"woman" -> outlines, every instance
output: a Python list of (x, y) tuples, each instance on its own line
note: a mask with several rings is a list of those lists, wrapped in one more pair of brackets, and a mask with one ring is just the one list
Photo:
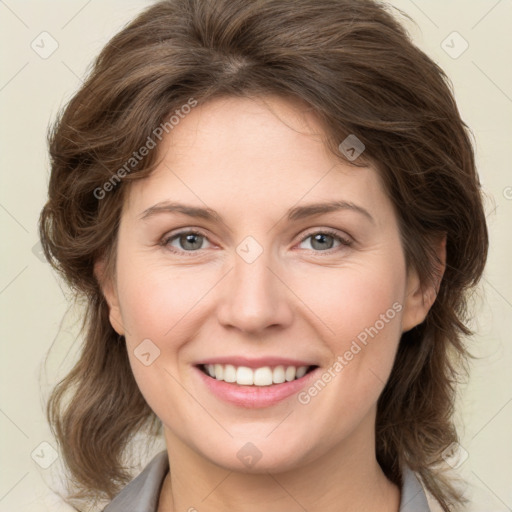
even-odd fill
[[(464, 345), (467, 292), (481, 277), (487, 253), (487, 231), (471, 143), (442, 70), (410, 42), (404, 30), (382, 5), (369, 0), (215, 0), (166, 0), (149, 8), (110, 41), (98, 58), (88, 79), (66, 108), (50, 136), (52, 167), (48, 201), (41, 214), (41, 238), (47, 257), (87, 302), (82, 355), (72, 371), (54, 390), (47, 411), (74, 486), (70, 498), (111, 499), (105, 511), (341, 510), (428, 511), (427, 493), (446, 511), (459, 509), (464, 500), (444, 473), (443, 456), (458, 440), (452, 421), (455, 382), (467, 356)], [(125, 455), (135, 432), (157, 435), (161, 428), (167, 446), (132, 483)]]

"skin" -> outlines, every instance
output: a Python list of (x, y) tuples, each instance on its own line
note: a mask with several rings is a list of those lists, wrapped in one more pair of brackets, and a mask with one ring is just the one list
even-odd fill
[[(354, 167), (327, 153), (321, 138), (322, 130), (315, 116), (297, 101), (268, 96), (264, 98), (220, 98), (193, 109), (162, 142), (159, 149), (163, 161), (149, 178), (132, 183), (121, 216), (115, 274), (110, 280), (102, 272), (102, 261), (96, 266), (110, 310), (111, 325), (125, 337), (132, 370), (142, 394), (162, 422), (171, 467), (160, 494), (159, 512), (185, 511), (193, 507), (200, 512), (236, 510), (245, 511), (398, 511), (401, 491), (386, 478), (376, 460), (374, 438), (377, 400), (391, 371), (401, 333), (422, 322), (435, 299), (435, 290), (419, 282), (415, 272), (406, 268), (395, 212), (375, 167)], [(291, 357), (314, 361), (325, 371), (346, 352), (357, 335), (374, 324), (396, 302), (402, 308), (354, 358), (305, 406), (293, 396), (264, 409), (246, 409), (222, 401), (208, 391), (192, 366), (202, 358), (231, 355)], [(285, 214), (290, 207), (341, 199), (365, 208), (373, 220), (350, 208), (289, 222)], [(159, 203), (170, 200), (215, 210), (224, 221), (211, 221), (175, 213), (159, 213), (141, 220), (142, 212)], [(249, 235), (262, 247), (263, 253), (250, 264), (238, 255), (235, 248)], [(133, 351), (146, 338), (159, 348), (160, 356), (149, 366), (142, 364)], [(263, 456), (253, 467), (245, 467), (236, 453), (250, 441)], [(195, 251), (177, 236), (166, 243), (172, 234), (196, 227), (206, 236), (197, 238)], [(323, 246), (314, 243), (312, 235), (324, 232), (329, 227), (352, 245), (327, 237)], [(444, 245), (439, 245), (438, 254), (444, 262)]]

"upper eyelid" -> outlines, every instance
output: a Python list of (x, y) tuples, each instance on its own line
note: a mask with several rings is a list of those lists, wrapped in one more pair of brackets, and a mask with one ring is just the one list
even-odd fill
[(213, 243), (208, 235), (202, 230), (198, 228), (191, 228), (189, 229), (183, 229), (176, 232), (171, 232), (165, 235), (161, 238), (162, 242), (167, 243), (172, 240), (182, 235), (191, 234), (196, 234), (202, 236), (207, 239), (211, 243)]
[(315, 234), (320, 233), (324, 233), (329, 235), (338, 237), (342, 239), (348, 239), (353, 240), (351, 236), (347, 234), (345, 234), (339, 230), (334, 228), (315, 228), (307, 231), (302, 237), (300, 241), (302, 241), (307, 238)]

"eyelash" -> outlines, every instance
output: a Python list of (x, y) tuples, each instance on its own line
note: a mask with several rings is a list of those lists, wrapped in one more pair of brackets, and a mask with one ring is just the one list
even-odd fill
[[(343, 237), (336, 231), (328, 228), (322, 230), (318, 230), (310, 232), (300, 240), (299, 244), (303, 243), (307, 239), (317, 234), (321, 234), (330, 236), (339, 241), (341, 245), (340, 246), (325, 250), (321, 250), (307, 249), (308, 251), (316, 254), (327, 253), (329, 255), (344, 247), (352, 247), (353, 241)], [(179, 237), (186, 234), (191, 234), (200, 236), (208, 239), (205, 233), (194, 229), (190, 229), (186, 230), (180, 231), (169, 236), (165, 236), (162, 240), (160, 244), (161, 245), (173, 253), (178, 254), (188, 254), (192, 257), (202, 249), (191, 251), (179, 250), (169, 245), (170, 242)]]

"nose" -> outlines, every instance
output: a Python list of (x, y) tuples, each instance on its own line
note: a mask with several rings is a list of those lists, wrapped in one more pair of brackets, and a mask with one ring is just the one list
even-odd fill
[(293, 296), (285, 282), (284, 276), (280, 275), (279, 268), (275, 261), (273, 262), (269, 251), (264, 251), (258, 258), (250, 263), (238, 254), (234, 254), (234, 267), (224, 280), (222, 295), (218, 303), (217, 312), (218, 320), (224, 327), (237, 329), (248, 334), (261, 334), (269, 328), (277, 329), (286, 327), (292, 323), (293, 313), (290, 301)]

